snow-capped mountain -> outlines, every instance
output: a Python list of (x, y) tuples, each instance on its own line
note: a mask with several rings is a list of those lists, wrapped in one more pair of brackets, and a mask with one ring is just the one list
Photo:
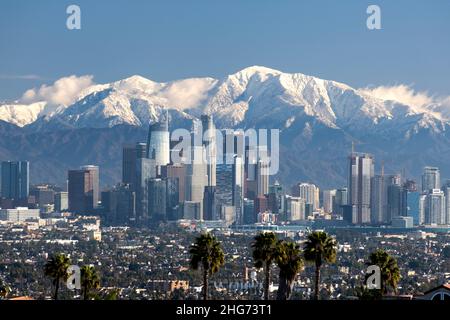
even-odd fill
[(171, 109), (171, 116), (188, 119), (205, 113), (214, 115), (218, 126), (225, 127), (243, 126), (272, 127), (285, 128), (290, 126), (300, 117), (305, 115), (313, 117), (330, 128), (339, 128), (353, 131), (373, 129), (380, 132), (388, 130), (416, 130), (429, 127), (436, 131), (442, 130), (449, 121), (450, 112), (448, 108), (434, 105), (425, 110), (402, 104), (398, 102), (376, 98), (364, 91), (355, 89), (341, 83), (317, 78), (299, 73), (285, 73), (269, 68), (255, 66), (244, 69), (221, 80), (210, 78), (194, 78), (164, 83), (160, 83), (138, 76), (134, 76), (108, 84), (91, 86), (81, 92), (75, 102), (68, 106), (53, 106), (48, 102), (44, 101), (28, 105), (18, 104), (0, 105), (0, 119), (20, 126), (30, 126), (37, 129), (80, 128), (97, 128), (110, 127), (120, 124), (142, 126), (158, 119), (165, 109)]
[(100, 164), (103, 183), (113, 184), (120, 180), (121, 149), (123, 144), (145, 140), (148, 123), (158, 120), (168, 109), (172, 127), (188, 126), (193, 118), (205, 113), (213, 115), (217, 127), (255, 128), (277, 128), (281, 130), (280, 143), (280, 171), (276, 178), (287, 184), (302, 181), (312, 181), (323, 187), (337, 187), (345, 185), (347, 172), (346, 158), (353, 141), (359, 150), (374, 153), (377, 165), (383, 160), (387, 171), (398, 172), (404, 170), (409, 177), (418, 177), (426, 164), (440, 167), (442, 176), (450, 176), (450, 103), (433, 102), (427, 105), (414, 105), (386, 99), (366, 89), (355, 89), (339, 82), (321, 79), (299, 73), (287, 73), (255, 65), (221, 79), (196, 78), (160, 83), (136, 75), (113, 83), (92, 85), (85, 88), (75, 96), (74, 102), (67, 105), (56, 105), (49, 101), (39, 101), (29, 105), (16, 103), (0, 104), (0, 159), (29, 159), (37, 182), (48, 181), (64, 184), (67, 169), (89, 163)]
[(0, 120), (22, 127), (31, 123), (35, 122), (39, 117), (43, 115), (47, 102), (38, 102), (29, 105), (19, 104), (20, 103), (12, 104), (6, 104), (0, 105)]

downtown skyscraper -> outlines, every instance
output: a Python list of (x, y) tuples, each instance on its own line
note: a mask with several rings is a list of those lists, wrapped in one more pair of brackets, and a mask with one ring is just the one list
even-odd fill
[(348, 178), (349, 196), (349, 204), (351, 208), (352, 224), (369, 224), (371, 221), (371, 183), (374, 176), (374, 160), (373, 156), (369, 154), (352, 152), (349, 158), (349, 174)]
[(203, 204), (205, 187), (208, 185), (207, 162), (205, 161), (206, 157), (206, 150), (202, 138), (202, 124), (200, 121), (194, 120), (192, 130), (192, 143), (190, 149), (190, 160), (187, 165), (186, 172), (185, 201), (184, 208), (196, 208), (196, 216), (195, 218), (200, 220), (204, 219), (203, 212)]
[(19, 200), (27, 198), (29, 194), (29, 161), (3, 161), (1, 164), (1, 197), (8, 199), (15, 200)]
[(150, 124), (149, 129), (147, 143), (146, 158), (155, 160), (155, 164), (157, 167), (157, 171), (159, 175), (161, 171), (161, 166), (169, 165), (170, 161), (170, 136), (168, 126), (168, 113), (166, 113), (166, 119), (163, 121)]
[(425, 196), (424, 213), (424, 225), (442, 225), (446, 223), (446, 217), (445, 212), (446, 210), (445, 195), (443, 191), (439, 189), (433, 189)]
[(217, 152), (216, 133), (216, 129), (213, 121), (213, 117), (209, 115), (202, 115), (201, 118), (203, 139), (202, 140), (205, 147), (205, 154), (207, 169), (207, 173), (208, 177), (207, 186), (216, 186), (216, 174)]
[(81, 167), (79, 170), (69, 170), (68, 175), (68, 201), (69, 211), (84, 214), (92, 212), (93, 209), (97, 208), (99, 196), (99, 170), (98, 166), (89, 165)]
[(387, 222), (387, 197), (386, 178), (384, 174), (384, 168), (381, 173), (374, 176), (372, 180), (371, 193), (371, 223), (377, 225), (382, 224)]
[(315, 185), (311, 183), (307, 183), (303, 182), (305, 183), (301, 183), (296, 186), (294, 192), (294, 196), (296, 196), (301, 198), (305, 200), (305, 203), (308, 208), (309, 206), (308, 212), (310, 213), (319, 208), (319, 199), (320, 189)]
[(427, 167), (424, 167), (422, 178), (422, 193), (420, 196), (420, 210), (419, 215), (421, 223), (427, 225), (442, 225), (450, 223), (448, 208), (449, 207), (448, 198), (449, 193), (447, 183), (441, 189), (440, 182), (440, 170), (436, 167)]
[(422, 177), (422, 192), (428, 192), (433, 189), (438, 189), (441, 187), (440, 184), (440, 172), (439, 168), (435, 167), (431, 167), (427, 166), (428, 167), (424, 167), (424, 171)]

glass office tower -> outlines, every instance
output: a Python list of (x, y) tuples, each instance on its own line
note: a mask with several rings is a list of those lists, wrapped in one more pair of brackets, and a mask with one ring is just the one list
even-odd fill
[(1, 164), (1, 195), (3, 198), (16, 200), (23, 199), (27, 198), (29, 194), (29, 161), (3, 161)]

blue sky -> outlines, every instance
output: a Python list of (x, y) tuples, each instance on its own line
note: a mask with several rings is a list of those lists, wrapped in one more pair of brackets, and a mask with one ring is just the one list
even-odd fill
[[(197, 76), (222, 77), (250, 65), (262, 65), (288, 72), (298, 72), (343, 82), (355, 87), (404, 84), (412, 85), (417, 90), (425, 90), (438, 95), (450, 95), (450, 0), (419, 1), (366, 1), (362, 0), (332, 1), (283, 1), (245, 0), (210, 1), (203, 0), (125, 1), (82, 0), (61, 1), (1, 0), (0, 5), (0, 100), (18, 99), (26, 89), (52, 83), (63, 76), (92, 74), (96, 83), (111, 82), (137, 73), (157, 81), (165, 81)], [(66, 7), (71, 4), (80, 5), (82, 14), (82, 30), (71, 31), (66, 28)], [(366, 27), (366, 8), (370, 3), (381, 6), (382, 30), (369, 31)]]

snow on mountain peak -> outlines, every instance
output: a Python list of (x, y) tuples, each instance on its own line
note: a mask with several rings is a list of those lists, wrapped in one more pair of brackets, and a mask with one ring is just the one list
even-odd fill
[(281, 71), (274, 69), (262, 66), (255, 65), (253, 66), (247, 67), (241, 70), (234, 74), (237, 75), (237, 74), (251, 76), (255, 74), (264, 75), (278, 75), (282, 73)]
[(43, 112), (47, 103), (45, 102), (37, 102), (28, 105), (18, 104), (8, 104), (0, 105), (0, 120), (11, 123), (20, 127), (27, 125), (37, 120), (38, 118)]
[(37, 122), (42, 122), (36, 127), (44, 127), (55, 118), (57, 123), (64, 123), (77, 127), (102, 127), (125, 123), (133, 125), (144, 125), (159, 118), (165, 109), (171, 109), (183, 119), (205, 113), (214, 115), (219, 126), (273, 126), (283, 128), (292, 127), (297, 119), (303, 115), (313, 117), (328, 127), (362, 129), (375, 126), (394, 126), (403, 121), (409, 126), (411, 116), (419, 116), (415, 123), (421, 127), (438, 128), (432, 123), (442, 121), (441, 113), (447, 110), (439, 105), (430, 110), (383, 98), (378, 90), (374, 95), (368, 90), (352, 88), (345, 84), (298, 73), (287, 73), (261, 66), (250, 66), (220, 80), (209, 78), (191, 78), (168, 82), (158, 82), (136, 75), (108, 84), (95, 84), (84, 86), (77, 96), (73, 104), (48, 108), (45, 101), (38, 104), (22, 105), (14, 104), (0, 105), (0, 119), (22, 126)]
[(123, 91), (131, 93), (138, 93), (152, 91), (156, 90), (162, 86), (158, 83), (138, 75), (135, 75), (112, 83), (111, 82), (111, 87), (117, 91)]

